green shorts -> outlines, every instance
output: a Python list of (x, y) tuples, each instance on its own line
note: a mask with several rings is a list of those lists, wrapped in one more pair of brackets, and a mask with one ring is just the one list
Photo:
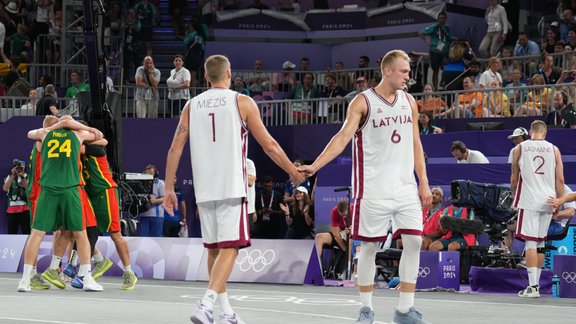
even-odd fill
[(64, 230), (77, 231), (85, 230), (85, 222), (82, 205), (80, 191), (81, 187), (74, 187), (64, 190), (54, 191), (43, 187), (40, 191), (35, 212), (32, 228), (38, 230), (47, 232), (56, 230), (59, 226), (63, 226)]

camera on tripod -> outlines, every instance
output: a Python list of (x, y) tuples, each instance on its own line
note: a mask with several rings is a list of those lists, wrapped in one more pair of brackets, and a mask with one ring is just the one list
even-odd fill
[(136, 218), (138, 214), (148, 209), (147, 208), (149, 197), (153, 191), (153, 185), (154, 179), (153, 175), (141, 173), (124, 173), (119, 181), (119, 185), (121, 190), (122, 204), (122, 211), (128, 213), (131, 218)]
[(501, 241), (507, 230), (506, 223), (516, 216), (516, 211), (511, 206), (513, 198), (510, 189), (509, 185), (500, 185), (485, 183), (479, 183), (466, 180), (454, 180), (451, 184), (451, 201), (454, 206), (474, 208), (475, 214), (484, 224), (484, 231), (488, 234), (493, 245)]

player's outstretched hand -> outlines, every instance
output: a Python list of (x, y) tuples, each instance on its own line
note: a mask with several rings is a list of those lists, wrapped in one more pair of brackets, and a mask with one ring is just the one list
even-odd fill
[(310, 177), (314, 175), (316, 172), (316, 170), (310, 165), (303, 165), (298, 167), (298, 171), (299, 171), (305, 174), (306, 177)]
[(430, 206), (432, 202), (432, 194), (430, 188), (427, 186), (421, 186), (423, 185), (419, 186), (419, 195), (422, 205), (423, 208), (426, 208)]
[(299, 184), (305, 181), (306, 177), (306, 175), (302, 172), (298, 171), (291, 174), (290, 175), (290, 179), (294, 185)]
[(560, 199), (555, 197), (549, 196), (548, 201), (547, 199), (547, 204), (553, 207), (553, 211), (559, 210), (558, 209), (561, 204)]
[(166, 191), (165, 194), (162, 205), (165, 210), (170, 216), (174, 216), (174, 209), (178, 210), (178, 201), (176, 195), (174, 191)]

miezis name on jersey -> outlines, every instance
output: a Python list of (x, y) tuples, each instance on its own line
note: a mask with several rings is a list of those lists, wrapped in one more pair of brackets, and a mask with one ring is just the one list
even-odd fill
[(228, 98), (224, 97), (219, 97), (221, 98), (212, 98), (204, 100), (201, 100), (197, 101), (197, 108), (216, 108), (221, 106), (225, 106), (227, 104), (226, 99)]

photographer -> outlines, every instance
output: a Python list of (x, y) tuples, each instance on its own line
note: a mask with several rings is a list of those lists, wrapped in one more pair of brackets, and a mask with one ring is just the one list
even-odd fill
[(12, 165), (11, 174), (5, 178), (3, 189), (8, 195), (7, 221), (8, 227), (8, 234), (18, 234), (19, 227), (21, 228), (22, 234), (30, 234), (30, 219), (29, 208), (27, 204), (27, 199), (25, 191), (27, 184), (27, 175), (25, 172), (25, 162), (21, 160), (15, 159)]
[(154, 165), (150, 164), (145, 167), (144, 173), (152, 175), (154, 178), (152, 194), (148, 196), (148, 208), (145, 212), (139, 213), (139, 218), (140, 222), (138, 227), (139, 231), (139, 236), (144, 237), (161, 237), (163, 233), (164, 214), (164, 210), (162, 207), (164, 196), (165, 186), (164, 181), (159, 179), (159, 173)]

